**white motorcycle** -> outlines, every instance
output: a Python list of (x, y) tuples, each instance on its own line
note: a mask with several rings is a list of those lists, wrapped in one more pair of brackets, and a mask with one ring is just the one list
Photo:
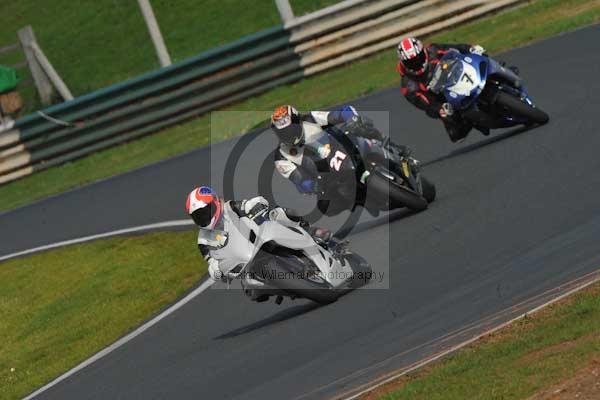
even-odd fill
[(272, 296), (276, 296), (276, 303), (280, 304), (284, 297), (309, 299), (321, 304), (327, 304), (335, 301), (343, 294), (366, 284), (371, 279), (372, 271), (370, 266), (363, 258), (347, 249), (347, 242), (339, 242), (333, 239), (326, 242), (312, 236), (296, 222), (288, 218), (282, 208), (265, 208), (256, 213), (250, 218), (234, 210), (232, 202), (226, 202), (224, 208), (224, 231), (204, 231), (205, 238), (212, 249), (211, 256), (219, 261), (219, 267), (228, 281), (240, 277), (243, 290), (253, 301), (261, 302), (266, 301)]

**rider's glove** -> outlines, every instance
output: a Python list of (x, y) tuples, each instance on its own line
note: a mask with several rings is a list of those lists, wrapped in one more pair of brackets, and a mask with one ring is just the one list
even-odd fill
[(439, 111), (439, 114), (441, 118), (446, 118), (452, 116), (454, 113), (453, 107), (448, 103), (443, 103)]
[(299, 192), (307, 194), (314, 193), (316, 192), (316, 188), (315, 181), (313, 180), (308, 179), (301, 182), (297, 185)]
[(340, 111), (340, 115), (344, 122), (348, 122), (359, 116), (358, 113), (354, 107), (349, 105), (345, 105)]
[(208, 272), (211, 279), (216, 282), (221, 281), (225, 279), (223, 272), (219, 269), (218, 265), (218, 261), (211, 257), (210, 256), (207, 260), (208, 266)]
[(259, 196), (246, 200), (242, 201), (242, 207), (241, 207), (245, 214), (251, 218), (262, 210), (269, 207), (269, 203), (263, 196)]
[(482, 46), (478, 45), (474, 45), (469, 49), (470, 53), (479, 55), (483, 55), (484, 52), (485, 54), (485, 50)]

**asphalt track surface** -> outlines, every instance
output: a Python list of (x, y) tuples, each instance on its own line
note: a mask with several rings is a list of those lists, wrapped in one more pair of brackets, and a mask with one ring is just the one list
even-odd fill
[[(45, 399), (160, 398), (247, 399), (329, 398), (392, 370), (410, 364), (437, 350), (424, 344), (597, 269), (600, 264), (600, 166), (598, 129), (600, 53), (592, 50), (600, 39), (600, 26), (594, 26), (504, 54), (501, 58), (520, 67), (533, 99), (552, 116), (550, 124), (530, 131), (507, 130), (486, 138), (474, 132), (462, 146), (451, 145), (439, 125), (407, 105), (395, 88), (355, 101), (358, 110), (389, 110), (389, 131), (394, 140), (411, 145), (420, 159), (428, 162), (426, 173), (437, 185), (439, 197), (428, 211), (418, 214), (400, 212), (375, 220), (364, 218), (350, 236), (352, 248), (367, 258), (386, 280), (372, 285), (373, 290), (358, 290), (323, 308), (304, 301), (258, 304), (247, 301), (239, 290), (208, 290), (150, 330), (39, 396)], [(236, 141), (206, 148), (0, 215), (0, 255), (53, 242), (131, 226), (182, 218), (184, 197), (192, 187), (211, 178), (214, 186), (222, 187), (223, 164)], [(272, 137), (258, 134), (253, 150), (245, 152), (234, 175), (237, 198), (256, 192), (256, 171), (273, 144)], [(309, 200), (297, 197), (286, 183), (274, 178), (278, 201), (304, 204)], [(385, 116), (375, 114), (378, 124), (386, 126)], [(560, 57), (561, 49), (568, 49), (569, 57)], [(339, 225), (340, 218), (321, 224)]]

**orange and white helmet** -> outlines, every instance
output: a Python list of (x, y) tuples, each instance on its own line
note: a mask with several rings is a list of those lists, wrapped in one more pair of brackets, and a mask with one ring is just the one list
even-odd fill
[(207, 186), (202, 186), (195, 189), (188, 195), (186, 203), (186, 210), (196, 224), (201, 227), (211, 229), (215, 227), (221, 215), (221, 202), (213, 189)]
[(291, 146), (301, 145), (304, 138), (302, 125), (298, 111), (290, 105), (284, 105), (276, 108), (271, 117), (271, 127), (274, 132), (282, 143), (285, 143)]

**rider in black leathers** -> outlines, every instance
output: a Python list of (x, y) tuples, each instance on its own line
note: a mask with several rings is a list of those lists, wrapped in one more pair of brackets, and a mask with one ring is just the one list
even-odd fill
[[(315, 194), (319, 193), (321, 189), (318, 184), (317, 177), (312, 166), (320, 161), (329, 160), (331, 165), (335, 168), (336, 162), (334, 154), (328, 147), (318, 145), (317, 140), (326, 127), (345, 123), (345, 132), (340, 135), (352, 135), (381, 142), (384, 138), (380, 132), (374, 128), (371, 121), (360, 116), (352, 106), (345, 106), (339, 110), (329, 111), (314, 111), (301, 115), (294, 107), (287, 105), (277, 108), (272, 115), (271, 126), (279, 141), (279, 147), (275, 154), (275, 166), (280, 175), (294, 183), (300, 193)], [(342, 210), (342, 203), (332, 204), (326, 200), (320, 199), (318, 203), (319, 210), (326, 215), (334, 215)], [(404, 146), (396, 146), (407, 158), (410, 154), (410, 149)], [(311, 144), (318, 149), (317, 153), (306, 150), (306, 144)], [(333, 138), (342, 142), (344, 138)], [(375, 210), (368, 211), (376, 214)], [(331, 136), (336, 134), (328, 132)]]

